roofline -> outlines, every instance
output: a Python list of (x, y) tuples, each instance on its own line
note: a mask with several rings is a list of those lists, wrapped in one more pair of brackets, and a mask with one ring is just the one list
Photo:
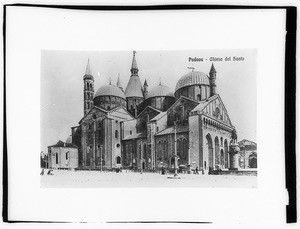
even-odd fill
[[(223, 107), (224, 107), (225, 111), (227, 114), (228, 118), (230, 122), (231, 123), (232, 123), (227, 110), (222, 100), (220, 95), (218, 94), (216, 94), (210, 97), (206, 100), (204, 101), (206, 102), (210, 102), (214, 100), (214, 99), (219, 98), (220, 102), (221, 102)], [(206, 108), (209, 104), (209, 103), (205, 105), (202, 109), (202, 110)], [(214, 97), (216, 96), (216, 98), (212, 98)], [(211, 101), (209, 101), (210, 99)]]
[(96, 97), (96, 92), (95, 92), (93, 100), (96, 98), (103, 96), (112, 96), (120, 98), (125, 100), (126, 102), (126, 95), (125, 98), (115, 95), (97, 95)]
[(243, 141), (248, 141), (255, 144), (256, 146), (257, 144), (257, 143), (253, 141), (246, 139), (244, 139), (238, 142), (239, 143)]
[(127, 110), (123, 105), (119, 105), (121, 106), (118, 106), (107, 112), (110, 113), (116, 111), (118, 109), (122, 108), (126, 111), (129, 116), (130, 114), (130, 117), (134, 119), (134, 118)]
[(156, 111), (160, 113), (163, 112), (149, 105), (144, 109), (143, 109), (137, 117), (138, 118), (148, 107), (151, 108)]
[(197, 85), (199, 86), (200, 85), (210, 86), (210, 84), (205, 84), (201, 83), (203, 84), (194, 84), (188, 85), (181, 87), (180, 86), (177, 90), (175, 85), (175, 92), (173, 93), (175, 93), (179, 90), (183, 88), (184, 88)]
[[(79, 147), (75, 145), (73, 146), (62, 146), (50, 145), (52, 146), (47, 146), (48, 148), (52, 147), (61, 148), (79, 148)], [(68, 142), (67, 144), (69, 144)]]
[[(175, 133), (167, 133), (159, 135), (159, 133), (160, 133), (164, 131), (169, 128), (173, 128), (171, 127), (169, 127), (165, 129), (160, 131), (161, 132), (157, 132), (154, 136), (158, 136), (169, 135), (174, 135)], [(182, 131), (176, 130), (176, 133), (185, 133), (189, 133), (189, 127), (187, 131)]]
[(231, 125), (231, 126), (226, 123), (214, 118), (212, 118), (212, 117), (202, 113), (203, 114), (195, 114), (197, 115), (201, 115), (211, 119), (213, 119), (218, 122), (223, 124), (224, 125), (233, 129), (235, 129), (235, 126)]
[[(209, 102), (214, 101), (212, 100), (216, 99), (218, 95), (219, 94), (214, 94), (216, 95), (211, 96), (205, 100), (204, 100), (200, 102), (199, 103), (200, 106), (201, 102), (206, 103), (204, 102), (208, 102), (202, 109), (202, 110), (206, 108), (209, 104)], [(225, 110), (227, 113), (226, 107)], [(224, 107), (225, 107), (223, 103), (222, 103)], [(195, 106), (194, 110), (196, 108)], [(212, 98), (215, 97), (216, 97), (216, 98)]]
[[(145, 100), (152, 98), (162, 97), (166, 97), (175, 98), (175, 95), (172, 96), (168, 95), (161, 95), (159, 96), (153, 96), (145, 98)], [(173, 92), (173, 94), (174, 94), (174, 93)]]
[(88, 112), (88, 113), (83, 116), (78, 123), (80, 124), (78, 125), (80, 125), (82, 121), (86, 116), (90, 114), (90, 113), (94, 108), (104, 112), (107, 113), (108, 113), (108, 111), (102, 108), (98, 107), (94, 105)]
[(200, 102), (196, 100), (189, 98), (185, 96), (182, 96), (182, 95), (168, 108), (167, 112), (168, 111), (173, 108), (178, 101), (184, 98), (185, 99), (189, 100), (196, 103), (200, 104)]
[(125, 99), (130, 98), (141, 98), (146, 99), (144, 97), (134, 96), (127, 96), (129, 97), (125, 96), (127, 98)]
[(163, 114), (159, 119), (155, 120), (153, 120), (156, 116), (154, 117), (150, 120), (148, 121), (151, 122), (155, 122), (159, 120), (167, 114), (167, 111), (163, 111), (165, 112), (161, 112), (161, 113), (157, 115), (158, 117), (158, 115)]

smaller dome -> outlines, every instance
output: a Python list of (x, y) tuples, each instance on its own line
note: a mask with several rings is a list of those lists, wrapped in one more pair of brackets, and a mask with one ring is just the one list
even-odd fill
[(124, 92), (118, 87), (113, 85), (105, 85), (101, 87), (100, 87), (95, 94), (94, 98), (98, 97), (99, 96), (115, 96), (120, 97), (124, 99), (126, 99)]
[(197, 71), (193, 71), (186, 74), (179, 79), (176, 85), (175, 91), (179, 90), (179, 89), (187, 86), (196, 85), (210, 85), (209, 78), (205, 73)]
[(66, 143), (72, 143), (72, 135), (71, 135), (66, 139)]
[(148, 98), (157, 97), (174, 97), (174, 94), (170, 88), (164, 85), (160, 84), (159, 85), (153, 88), (149, 91), (147, 95), (147, 100)]

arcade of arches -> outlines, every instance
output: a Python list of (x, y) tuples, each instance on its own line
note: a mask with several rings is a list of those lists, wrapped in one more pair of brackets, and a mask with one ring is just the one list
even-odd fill
[[(208, 133), (205, 138), (204, 151), (208, 156), (208, 160), (205, 160), (206, 157), (204, 155), (204, 170), (208, 169), (213, 170), (217, 168), (223, 169), (227, 169), (229, 166), (228, 161), (229, 163), (229, 156), (228, 141), (226, 138), (224, 141), (223, 137), (215, 136), (213, 139), (210, 133)], [(208, 166), (208, 168), (205, 167)]]

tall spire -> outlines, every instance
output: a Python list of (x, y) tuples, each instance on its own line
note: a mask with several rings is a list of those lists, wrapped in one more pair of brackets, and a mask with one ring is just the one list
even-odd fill
[(210, 93), (211, 91), (210, 95), (212, 96), (216, 94), (216, 75), (217, 73), (213, 64), (213, 62), (209, 73), (210, 79)]
[(144, 86), (148, 86), (146, 79), (145, 78), (144, 85)]
[(210, 70), (210, 73), (217, 73), (213, 64), (213, 62)]
[(133, 57), (131, 71), (132, 75), (138, 75), (138, 69), (136, 60), (135, 55), (136, 55), (136, 51), (133, 51)]
[(85, 75), (92, 75), (90, 68), (90, 63), (88, 58), (88, 63), (86, 68)]
[(123, 88), (120, 80), (120, 75), (118, 72), (118, 76), (116, 86), (119, 87), (123, 92)]
[(94, 87), (94, 79), (91, 72), (90, 67), (90, 63), (88, 58), (88, 61), (84, 77), (83, 76), (84, 84), (84, 115), (88, 113), (88, 112), (93, 106)]

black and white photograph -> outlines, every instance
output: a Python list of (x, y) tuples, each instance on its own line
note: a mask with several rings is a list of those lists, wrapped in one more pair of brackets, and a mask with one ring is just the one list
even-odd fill
[(42, 51), (41, 59), (41, 143), (41, 187), (194, 187), (232, 187), (255, 188), (257, 173), (256, 114), (256, 50), (242, 50), (154, 51), (86, 52), (50, 51)]
[(193, 5), (169, 5), (170, 1), (164, 5), (115, 6), (87, 3), (76, 5), (9, 5), (4, 8), (5, 65), (6, 150), (4, 157), (4, 200), (6, 204), (3, 214), (6, 221), (19, 222), (67, 223), (62, 226), (79, 227), (89, 226), (136, 227), (192, 227), (203, 226), (239, 228), (247, 224), (251, 228), (284, 225), (287, 220), (287, 206), (294, 206), (288, 171), (292, 168), (285, 158), (293, 156), (292, 143), (293, 137), (286, 128), (286, 123), (293, 120), (286, 101), (294, 101), (286, 96), (287, 87), (293, 85), (293, 63), (286, 45), (292, 30), (287, 26), (290, 14), (286, 8), (232, 7), (233, 8)]

